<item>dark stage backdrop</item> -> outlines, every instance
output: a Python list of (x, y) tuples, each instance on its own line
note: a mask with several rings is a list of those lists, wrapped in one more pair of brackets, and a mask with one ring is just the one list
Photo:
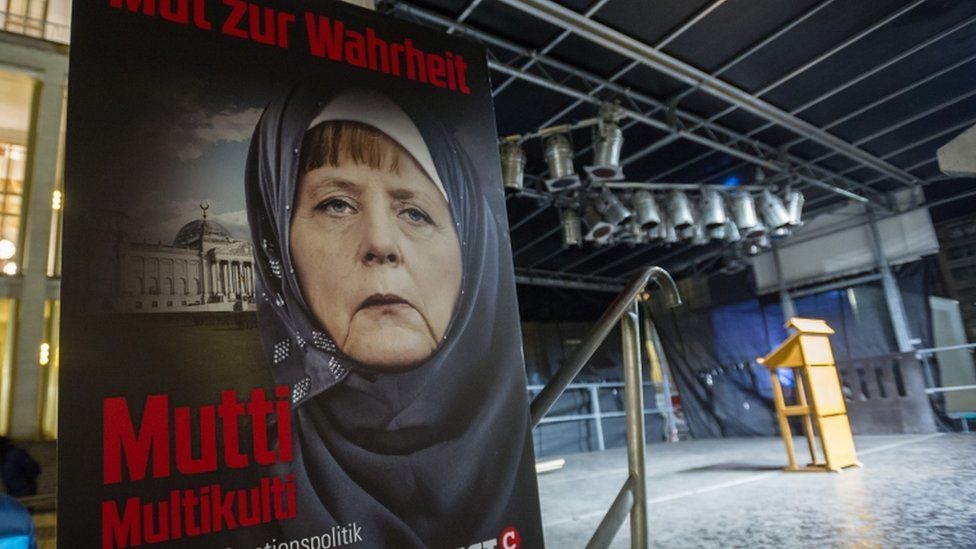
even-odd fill
[[(684, 416), (692, 437), (759, 436), (779, 436), (768, 370), (755, 362), (756, 358), (766, 355), (786, 338), (785, 319), (776, 294), (721, 303), (717, 302), (699, 310), (690, 305), (671, 310), (654, 308), (653, 317), (681, 396)], [(798, 316), (823, 319), (837, 332), (830, 338), (837, 361), (885, 355), (897, 351), (881, 284), (876, 282), (805, 296), (794, 301)], [(899, 267), (896, 273), (913, 336), (921, 339), (923, 347), (931, 343), (931, 317), (925, 273), (921, 261)], [(712, 296), (729, 295), (725, 288), (749, 288), (750, 284), (745, 274), (734, 276), (713, 276), (709, 281)], [(793, 388), (792, 377), (783, 372), (780, 378), (789, 399)]]

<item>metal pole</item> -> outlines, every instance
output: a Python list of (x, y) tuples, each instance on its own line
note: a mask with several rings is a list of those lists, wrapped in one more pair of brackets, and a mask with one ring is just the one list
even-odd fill
[(678, 434), (677, 421), (671, 395), (670, 370), (668, 361), (649, 310), (649, 305), (645, 301), (642, 321), (645, 333), (644, 337), (652, 343), (648, 352), (654, 354), (660, 369), (662, 378), (661, 389), (664, 396), (665, 438), (666, 442), (678, 442)]
[(632, 489), (635, 480), (630, 476), (619, 491), (607, 513), (602, 520), (587, 544), (585, 549), (605, 549), (609, 547), (628, 514), (634, 506), (634, 495)]
[(778, 245), (774, 244), (772, 250), (778, 289), (784, 320), (789, 320), (797, 315), (795, 305), (788, 291), (787, 286), (783, 277), (782, 264)]
[(599, 389), (594, 385), (588, 388), (591, 402), (591, 412), (594, 416), (595, 427), (597, 440), (598, 450), (602, 452), (605, 450), (605, 444), (599, 397)]
[(884, 251), (883, 244), (873, 213), (868, 209), (867, 214), (871, 236), (872, 246), (881, 274), (883, 290), (899, 352), (913, 352), (913, 347), (907, 321), (907, 316), (897, 282), (894, 277)]
[(645, 432), (643, 398), (643, 386), (641, 380), (641, 365), (639, 315), (637, 304), (635, 300), (621, 319), (626, 410), (628, 458), (630, 477), (634, 480), (632, 489), (634, 503), (630, 514), (631, 532), (631, 548), (636, 549), (646, 549), (648, 545), (648, 533), (645, 476)]
[(922, 369), (927, 390), (935, 387), (935, 384), (931, 369), (930, 355), (926, 353), (921, 355)]

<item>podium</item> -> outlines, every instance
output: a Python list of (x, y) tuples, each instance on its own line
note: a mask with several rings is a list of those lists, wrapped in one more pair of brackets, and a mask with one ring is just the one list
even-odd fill
[[(781, 433), (786, 447), (789, 464), (785, 471), (839, 471), (846, 467), (862, 465), (857, 458), (849, 420), (829, 338), (835, 332), (821, 319), (791, 318), (785, 327), (795, 330), (782, 344), (766, 356), (756, 360), (770, 370), (774, 400)], [(803, 468), (797, 465), (789, 419), (794, 416), (801, 417), (811, 462)], [(796, 403), (787, 406), (777, 370), (782, 368), (790, 368), (794, 371)], [(818, 460), (815, 438), (814, 421), (820, 439), (824, 461)]]

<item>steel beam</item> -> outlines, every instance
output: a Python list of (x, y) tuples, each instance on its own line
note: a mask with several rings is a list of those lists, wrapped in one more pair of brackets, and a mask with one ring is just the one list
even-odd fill
[(548, 210), (551, 204), (549, 203), (545, 203), (540, 205), (536, 210), (522, 218), (515, 224), (510, 227), (509, 232), (512, 233), (523, 226), (536, 217), (545, 211)]
[(573, 262), (560, 268), (561, 271), (568, 272), (575, 267), (583, 264), (597, 257), (606, 253), (615, 247), (609, 245), (600, 248)]
[[(713, 72), (712, 76), (716, 77), (720, 76), (754, 54), (767, 46), (833, 3), (838, 0), (823, 0), (793, 20), (759, 42), (736, 56)], [(676, 103), (698, 90), (700, 86), (696, 85), (688, 88), (675, 96), (672, 100)]]
[[(929, 108), (908, 118), (902, 120), (857, 140), (855, 144), (859, 145), (864, 144), (919, 120), (948, 107), (970, 98), (976, 96), (976, 90), (972, 90), (968, 92)], [(828, 158), (833, 157), (836, 153), (830, 152), (810, 161), (814, 163), (820, 162)]]
[[(551, 42), (542, 49), (541, 54), (546, 55), (571, 34), (569, 30), (564, 30)], [(589, 18), (606, 4), (610, 0), (596, 0), (598, 1), (585, 11), (585, 17)], [(507, 80), (492, 90), (492, 96), (496, 97), (510, 85), (515, 81), (515, 77), (510, 76)], [(533, 54), (530, 59), (522, 66), (522, 70), (527, 70), (537, 63), (538, 58)]]
[[(930, 82), (976, 60), (976, 53), (952, 64), (906, 86), (890, 93), (858, 109), (833, 120), (823, 125), (824, 131), (829, 130), (857, 117)], [(655, 176), (656, 177), (665, 177), (695, 163), (701, 161), (716, 152), (710, 151), (694, 158), (676, 167)], [(805, 141), (806, 137), (800, 136), (785, 143), (782, 147), (787, 150)], [(820, 102), (821, 98), (817, 98), (816, 103), (811, 102), (789, 112), (792, 114), (797, 114)], [(752, 137), (773, 126), (768, 124), (746, 134), (747, 137)]]
[(526, 267), (530, 269), (542, 264), (565, 251), (565, 247), (559, 247), (558, 249), (542, 258), (535, 261)]
[[(756, 97), (762, 97), (770, 92), (851, 45), (905, 14), (927, 0), (916, 0), (858, 33), (794, 70), (762, 88), (753, 95)], [(708, 122), (713, 122), (733, 112), (739, 108), (736, 104), (708, 118)], [(748, 133), (750, 137), (777, 124), (776, 120), (770, 122)], [(788, 115), (794, 115), (799, 111), (794, 110)]]
[(606, 292), (615, 294), (620, 292), (625, 285), (616, 281), (608, 282), (590, 282), (583, 280), (576, 280), (562, 276), (546, 276), (524, 273), (532, 273), (516, 267), (515, 280), (517, 284), (591, 291)]
[(910, 183), (918, 181), (913, 176), (891, 165), (837, 137), (772, 105), (764, 100), (660, 51), (655, 50), (649, 45), (581, 15), (550, 0), (498, 0), (503, 3), (545, 21), (561, 26), (592, 42), (624, 56), (634, 59), (675, 79), (691, 85), (700, 85), (701, 90), (755, 115), (776, 123), (798, 134), (810, 136), (811, 140), (893, 178)]
[[(844, 83), (790, 111), (790, 114), (798, 114), (812, 107), (882, 71), (900, 62), (914, 54), (948, 37), (976, 21), (976, 16), (973, 16), (904, 51), (867, 71), (861, 73), (855, 78)], [(766, 124), (746, 134), (751, 137), (773, 126), (772, 124)], [(802, 136), (787, 143), (784, 147), (788, 148), (806, 139)], [(829, 124), (822, 127), (825, 131), (837, 124)], [(916, 87), (917, 83), (910, 87)]]
[(513, 252), (513, 258), (520, 255), (529, 249), (537, 245), (558, 232), (562, 229), (561, 225), (557, 225), (557, 226), (536, 238), (529, 243), (521, 247)]
[[(963, 122), (955, 125), (949, 128), (937, 132), (933, 134), (929, 134), (908, 144), (886, 153), (881, 158), (888, 160), (905, 152), (925, 144), (931, 141), (951, 135), (961, 131), (971, 126), (976, 123), (976, 118), (971, 118)], [(860, 169), (859, 165), (842, 171), (841, 174), (846, 174)]]
[[(539, 62), (581, 78), (595, 85), (604, 84), (609, 89), (634, 100), (638, 100), (653, 106), (652, 113), (658, 110), (663, 105), (660, 101), (610, 82), (562, 62), (540, 55), (500, 38), (469, 27), (462, 27), (466, 33), (478, 39), (524, 56), (531, 56)], [(580, 100), (597, 105), (601, 102), (587, 93), (518, 68), (514, 68), (495, 60), (489, 60), (489, 68)], [(762, 157), (727, 146), (710, 136), (705, 137), (689, 132), (683, 132), (682, 137), (755, 163), (775, 172), (781, 171), (785, 168)], [(417, 18), (442, 26), (448, 26), (457, 22), (422, 9), (399, 2), (395, 7), (401, 11)], [(742, 134), (726, 128), (708, 123), (696, 115), (678, 110), (678, 116), (695, 124), (702, 125), (713, 134), (719, 133), (733, 140), (744, 140)], [(665, 132), (675, 131), (672, 127), (648, 114), (624, 108), (625, 113), (633, 119)], [(796, 165), (807, 167), (818, 172), (815, 176), (820, 179), (837, 179), (849, 185), (857, 186), (858, 182), (843, 177), (838, 178), (828, 170), (816, 166), (805, 164), (804, 160), (794, 156), (788, 156), (788, 160)], [(749, 142), (753, 148), (762, 148), (770, 157), (777, 153), (774, 148), (758, 142)], [(861, 201), (868, 201), (862, 197), (857, 197)]]

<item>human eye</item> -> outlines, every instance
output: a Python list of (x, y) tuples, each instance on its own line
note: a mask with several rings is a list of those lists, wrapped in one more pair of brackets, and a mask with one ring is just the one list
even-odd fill
[(400, 214), (413, 224), (434, 225), (433, 221), (429, 215), (421, 209), (414, 207), (405, 207)]
[(330, 198), (317, 203), (316, 210), (324, 212), (328, 214), (337, 215), (347, 215), (356, 213), (356, 208), (348, 200), (341, 198)]

